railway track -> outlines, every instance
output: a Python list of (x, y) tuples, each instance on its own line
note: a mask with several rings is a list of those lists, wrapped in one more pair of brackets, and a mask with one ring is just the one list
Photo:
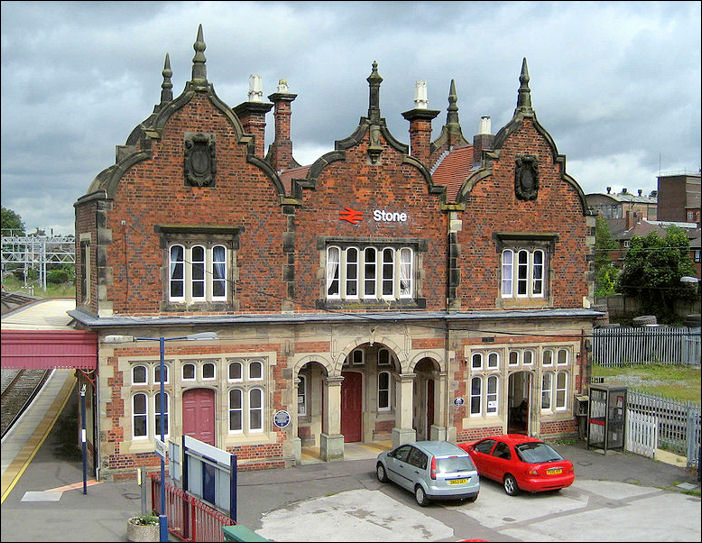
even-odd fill
[(0, 401), (0, 429), (3, 437), (17, 420), (41, 389), (53, 370), (3, 370), (2, 389)]

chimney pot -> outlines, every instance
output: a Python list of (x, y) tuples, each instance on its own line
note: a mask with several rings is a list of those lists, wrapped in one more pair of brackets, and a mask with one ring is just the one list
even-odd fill
[(251, 74), (249, 78), (249, 88), (248, 97), (250, 102), (263, 102), (262, 77), (258, 74)]
[(641, 196), (642, 194), (642, 189), (638, 189), (638, 195)]
[(622, 188), (622, 194), (627, 194), (627, 188)]
[(606, 187), (607, 193), (608, 194), (612, 193), (611, 192), (611, 188), (613, 187)]
[(420, 80), (416, 82), (415, 89), (415, 97), (414, 101), (416, 109), (428, 109), (427, 86), (426, 81)]
[(482, 115), (480, 121), (478, 133), (480, 135), (491, 135), (491, 119), (489, 115)]

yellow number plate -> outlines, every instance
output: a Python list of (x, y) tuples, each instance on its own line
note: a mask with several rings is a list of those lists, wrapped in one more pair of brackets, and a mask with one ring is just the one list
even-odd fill
[(563, 468), (558, 468), (556, 469), (549, 469), (545, 472), (549, 475), (552, 475), (561, 474), (563, 470), (561, 469)]
[(454, 485), (465, 484), (468, 482), (468, 479), (464, 479), (458, 479), (450, 480), (448, 481), (450, 485)]

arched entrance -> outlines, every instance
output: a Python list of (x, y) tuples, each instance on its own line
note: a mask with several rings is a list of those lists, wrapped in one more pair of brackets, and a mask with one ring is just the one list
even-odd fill
[(325, 378), (329, 372), (320, 362), (312, 361), (306, 363), (299, 369), (297, 383), (297, 435), (300, 440), (302, 447), (312, 447), (319, 446), (319, 435), (327, 431), (324, 427), (324, 408)]
[(215, 393), (213, 389), (198, 388), (186, 390), (182, 396), (183, 435), (188, 435), (213, 446), (215, 446), (216, 435), (215, 430)]
[(416, 433), (416, 441), (427, 440), (431, 440), (431, 428), (435, 423), (435, 389), (437, 385), (435, 377), (438, 369), (434, 361), (429, 358), (423, 358), (415, 367), (416, 378), (413, 387), (413, 428)]
[(529, 434), (529, 415), (532, 405), (532, 401), (530, 392), (531, 388), (531, 372), (516, 372), (509, 375), (507, 404), (508, 410), (508, 420), (507, 429), (508, 433)]

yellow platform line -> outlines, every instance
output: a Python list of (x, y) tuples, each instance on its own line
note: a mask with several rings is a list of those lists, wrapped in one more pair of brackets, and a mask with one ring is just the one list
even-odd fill
[(0, 505), (4, 502), (21, 477), (48, 436), (67, 403), (70, 398), (71, 392), (75, 386), (77, 380), (74, 375), (73, 378), (66, 381), (47, 413), (54, 413), (54, 417), (45, 416), (16, 457), (3, 474), (1, 483), (2, 487), (2, 496), (0, 500)]

